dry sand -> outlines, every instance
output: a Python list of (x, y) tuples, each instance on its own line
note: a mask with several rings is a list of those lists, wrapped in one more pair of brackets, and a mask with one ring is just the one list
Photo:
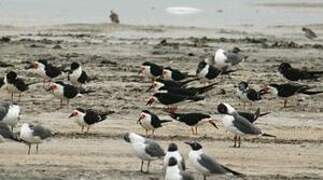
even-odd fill
[[(229, 49), (235, 46), (240, 47), (249, 58), (230, 79), (225, 78), (216, 89), (207, 94), (209, 98), (197, 103), (180, 106), (180, 111), (214, 112), (218, 102), (228, 102), (238, 109), (243, 110), (234, 94), (235, 90), (233, 86), (241, 80), (247, 80), (256, 88), (265, 83), (272, 82), (284, 82), (276, 73), (277, 65), (285, 60), (299, 67), (305, 66), (319, 70), (323, 69), (322, 47), (314, 44), (322, 44), (322, 40), (312, 41), (306, 40), (299, 31), (300, 27), (273, 27), (257, 32), (248, 31), (248, 27), (243, 30), (232, 30), (171, 27), (149, 27), (122, 25), (117, 26), (102, 24), (80, 24), (49, 27), (18, 28), (14, 27), (0, 27), (2, 34), (10, 36), (11, 43), (0, 42), (0, 61), (13, 67), (0, 67), (1, 75), (13, 68), (29, 82), (40, 81), (40, 78), (23, 69), (26, 61), (46, 59), (57, 65), (69, 64), (73, 61), (80, 61), (90, 76), (98, 78), (86, 86), (97, 91), (89, 96), (73, 100), (70, 106), (58, 111), (59, 101), (43, 90), (41, 84), (33, 85), (30, 91), (24, 94), (20, 103), (23, 109), (23, 117), (21, 122), (39, 123), (52, 129), (57, 133), (55, 137), (41, 145), (39, 154), (26, 155), (27, 149), (25, 145), (12, 142), (0, 143), (0, 179), (162, 179), (162, 161), (152, 162), (151, 174), (139, 174), (140, 161), (134, 155), (130, 146), (122, 140), (123, 133), (130, 132), (145, 133), (136, 123), (140, 111), (147, 108), (155, 112), (163, 118), (169, 118), (157, 104), (151, 108), (145, 107), (145, 102), (149, 96), (145, 91), (149, 84), (141, 82), (138, 73), (140, 64), (145, 61), (151, 61), (163, 65), (170, 65), (193, 74), (199, 61), (219, 47)], [(208, 126), (200, 127), (198, 136), (192, 136), (189, 128), (181, 124), (174, 122), (156, 131), (156, 139), (165, 149), (170, 142), (176, 142), (185, 156), (190, 149), (183, 144), (183, 140), (198, 140), (205, 146), (205, 151), (222, 163), (247, 175), (248, 179), (323, 179), (323, 108), (322, 103), (323, 95), (313, 97), (297, 97), (290, 103), (290, 107), (282, 109), (281, 100), (264, 100), (245, 110), (254, 111), (258, 106), (263, 111), (269, 111), (273, 113), (258, 120), (257, 125), (269, 133), (277, 135), (277, 139), (261, 138), (253, 140), (248, 138), (243, 141), (240, 149), (232, 148), (232, 135), (224, 131), (220, 123), (220, 130)], [(107, 120), (94, 126), (88, 135), (79, 134), (80, 128), (67, 117), (75, 107), (92, 108), (104, 111), (115, 110), (115, 114), (109, 116)], [(322, 82), (306, 82), (322, 90), (323, 86)], [(202, 179), (188, 162), (189, 171), (193, 172), (196, 178)], [(317, 33), (323, 37), (323, 27), (317, 26)], [(158, 45), (164, 38), (169, 43), (163, 46)], [(1, 92), (1, 99), (8, 99), (8, 94)], [(218, 95), (222, 88), (226, 90), (226, 95)], [(296, 101), (301, 104), (296, 107)]]

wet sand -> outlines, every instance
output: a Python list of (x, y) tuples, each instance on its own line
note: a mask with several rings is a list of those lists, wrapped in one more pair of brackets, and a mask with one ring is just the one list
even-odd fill
[[(0, 60), (10, 67), (0, 67), (1, 75), (13, 68), (29, 82), (41, 81), (41, 79), (24, 69), (25, 62), (45, 58), (55, 65), (69, 64), (73, 61), (81, 62), (88, 74), (96, 79), (85, 87), (97, 91), (85, 97), (73, 100), (70, 106), (58, 110), (59, 101), (45, 91), (40, 83), (31, 86), (30, 91), (24, 94), (19, 104), (23, 107), (23, 115), (20, 124), (25, 122), (40, 123), (56, 132), (55, 137), (41, 145), (39, 154), (26, 155), (27, 147), (23, 144), (8, 142), (0, 144), (0, 179), (162, 179), (162, 161), (152, 162), (151, 174), (147, 175), (138, 173), (140, 162), (134, 155), (130, 145), (123, 141), (122, 136), (129, 131), (140, 133), (145, 133), (136, 123), (139, 113), (144, 109), (152, 110), (165, 119), (169, 118), (160, 105), (155, 105), (151, 108), (144, 105), (150, 94), (145, 92), (150, 83), (141, 81), (138, 72), (141, 62), (150, 61), (163, 65), (170, 65), (194, 75), (197, 64), (209, 53), (220, 47), (230, 49), (236, 45), (249, 57), (229, 79), (225, 78), (218, 87), (207, 94), (206, 100), (192, 104), (185, 104), (179, 107), (179, 111), (214, 112), (217, 104), (221, 102), (228, 102), (239, 110), (255, 111), (258, 106), (264, 112), (270, 110), (271, 114), (257, 121), (257, 125), (268, 133), (276, 135), (276, 139), (266, 138), (244, 139), (240, 149), (232, 148), (232, 135), (226, 132), (219, 123), (219, 130), (207, 125), (200, 128), (198, 136), (192, 136), (190, 128), (176, 122), (169, 123), (164, 127), (157, 130), (155, 139), (166, 149), (169, 142), (176, 142), (186, 157), (190, 149), (183, 144), (184, 140), (199, 140), (204, 146), (206, 151), (220, 162), (247, 175), (248, 179), (323, 179), (323, 173), (323, 116), (322, 95), (311, 97), (298, 96), (291, 99), (289, 108), (282, 109), (282, 101), (268, 97), (251, 107), (244, 108), (235, 95), (234, 85), (243, 80), (247, 80), (256, 88), (268, 82), (285, 82), (276, 73), (277, 65), (284, 61), (290, 62), (297, 67), (306, 67), (319, 70), (323, 67), (322, 39), (311, 41), (305, 39), (297, 26), (289, 26), (271, 27), (266, 30), (255, 32), (246, 27), (239, 29), (221, 29), (156, 26), (141, 26), (101, 24), (73, 24), (67, 25), (28, 28), (8, 27), (0, 27), (2, 34), (11, 38), (10, 42), (0, 41)], [(75, 107), (94, 108), (103, 111), (113, 110), (117, 112), (109, 116), (107, 120), (92, 127), (89, 135), (80, 134), (80, 127), (67, 117)], [(197, 178), (202, 179), (188, 161), (188, 169)], [(322, 82), (304, 82), (322, 89)], [(323, 34), (323, 26), (315, 26), (319, 36)], [(0, 98), (8, 100), (8, 96), (5, 92), (0, 92)], [(226, 95), (220, 95), (221, 88), (226, 90)], [(165, 39), (168, 43), (163, 45), (158, 44)], [(196, 86), (201, 84), (194, 82)]]

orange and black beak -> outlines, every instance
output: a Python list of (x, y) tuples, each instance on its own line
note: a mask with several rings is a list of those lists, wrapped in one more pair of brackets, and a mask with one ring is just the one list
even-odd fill
[(57, 85), (53, 84), (51, 85), (50, 85), (49, 89), (46, 90), (48, 91), (55, 91), (53, 90), (57, 89)]
[(76, 112), (74, 112), (70, 114), (68, 118), (71, 118), (77, 115), (79, 113)]
[(154, 102), (155, 101), (154, 97), (151, 97), (146, 104), (146, 106), (151, 106)]
[(27, 66), (25, 66), (25, 69), (37, 69), (38, 68), (38, 64), (34, 62), (29, 62)]
[(139, 124), (140, 123), (141, 125), (141, 121), (144, 117), (145, 119), (145, 115), (141, 113), (139, 119), (137, 120), (137, 124)]
[(270, 89), (268, 85), (263, 85), (261, 90), (260, 88), (259, 94), (260, 93), (262, 95), (270, 93)]
[(156, 84), (154, 82), (146, 91), (146, 92), (150, 92), (152, 89), (156, 87)]

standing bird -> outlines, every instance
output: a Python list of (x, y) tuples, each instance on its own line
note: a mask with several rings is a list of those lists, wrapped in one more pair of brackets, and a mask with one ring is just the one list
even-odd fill
[(262, 100), (262, 95), (266, 94), (267, 93), (263, 90), (258, 91), (254, 90), (256, 89), (250, 88), (248, 83), (244, 81), (241, 81), (238, 85), (237, 90), (237, 94), (240, 100), (243, 102), (244, 106), (245, 106), (246, 103), (250, 103), (252, 105), (253, 102)]
[(187, 144), (191, 147), (191, 151), (189, 153), (189, 159), (196, 170), (203, 175), (204, 179), (205, 180), (207, 179), (207, 176), (214, 175), (221, 175), (234, 174), (232, 175), (243, 177), (244, 175), (225, 166), (219, 163), (214, 159), (213, 159), (203, 152), (203, 150), (202, 145), (197, 142), (184, 142)]
[(316, 32), (315, 34), (311, 29), (304, 27), (303, 26), (302, 30), (305, 34), (305, 38), (306, 36), (307, 38), (312, 40), (316, 38), (317, 38)]
[(46, 82), (50, 82), (52, 79), (57, 77), (63, 73), (63, 72), (62, 68), (57, 67), (52, 65), (53, 64), (49, 64), (47, 60), (41, 60), (33, 62), (30, 65), (25, 68), (34, 70), (34, 72), (43, 78), (43, 82), (44, 88)]
[(128, 133), (124, 136), (124, 140), (132, 145), (133, 149), (134, 150), (137, 157), (141, 159), (141, 165), (140, 172), (143, 172), (143, 169), (144, 161), (148, 161), (146, 173), (150, 172), (149, 171), (150, 163), (151, 161), (160, 159), (164, 157), (165, 156), (165, 152), (164, 151), (160, 146), (159, 144), (154, 141), (145, 138), (141, 136), (134, 133)]
[[(257, 127), (253, 124), (248, 121), (247, 119), (240, 115), (238, 113), (231, 105), (224, 103), (220, 103), (217, 108), (219, 113), (224, 115), (222, 119), (223, 124), (225, 129), (230, 132), (234, 134), (234, 143), (233, 147), (237, 147), (239, 148), (241, 144), (241, 140), (240, 136), (244, 136), (248, 135), (253, 136), (260, 136), (275, 137), (275, 136), (268, 134), (264, 133), (261, 129)], [(236, 143), (238, 140), (238, 146)]]
[(28, 145), (28, 154), (30, 154), (31, 145), (34, 144), (36, 144), (36, 153), (38, 153), (38, 148), (39, 144), (43, 142), (43, 140), (45, 140), (54, 135), (53, 134), (49, 129), (48, 129), (40, 125), (35, 125), (37, 126), (31, 125), (33, 124), (24, 123), (21, 128), (20, 133), (20, 138), (24, 143)]
[(146, 78), (154, 80), (157, 78), (158, 78), (162, 75), (163, 71), (163, 67), (153, 63), (147, 61), (145, 62), (141, 65), (141, 69), (139, 73), (143, 78)]
[(152, 131), (152, 136), (154, 136), (154, 133), (155, 129), (162, 127), (163, 122), (164, 123), (171, 122), (171, 120), (160, 120), (158, 116), (155, 114), (147, 110), (143, 110), (140, 114), (140, 116), (137, 122), (137, 124), (139, 123), (145, 130), (146, 138), (148, 135), (148, 131)]
[(316, 80), (321, 77), (323, 76), (323, 71), (311, 71), (294, 68), (288, 63), (281, 63), (278, 68), (279, 73), (285, 78), (290, 81), (308, 80)]
[(168, 162), (166, 169), (165, 180), (194, 180), (194, 177), (188, 173), (181, 170), (179, 166), (178, 162), (175, 157), (171, 157)]
[(87, 94), (92, 92), (94, 91), (88, 90), (88, 91), (74, 86), (69, 84), (67, 84), (61, 81), (54, 82), (52, 82), (50, 83), (48, 91), (52, 92), (54, 96), (60, 99), (60, 107), (64, 106), (63, 105), (63, 101), (65, 100), (67, 101), (67, 105), (69, 105), (70, 98), (71, 99), (72, 99), (76, 97), (81, 97), (85, 94)]
[(162, 78), (166, 80), (180, 81), (185, 79), (189, 77), (193, 77), (195, 76), (189, 75), (187, 74), (189, 73), (184, 73), (176, 69), (174, 69), (170, 67), (167, 67), (163, 69), (163, 71)]
[[(167, 91), (165, 92), (158, 92), (152, 95), (147, 102), (146, 106), (147, 105), (151, 105), (156, 101), (166, 106), (168, 106), (168, 109), (172, 110), (176, 110), (177, 109), (176, 104), (181, 103), (179, 102), (191, 101), (196, 102), (202, 100), (204, 100), (205, 97), (201, 96), (186, 96), (169, 93)], [(172, 106), (174, 107), (171, 107)]]
[(286, 108), (287, 106), (289, 96), (290, 97), (298, 94), (302, 94), (309, 95), (309, 96), (323, 93), (323, 91), (308, 91), (313, 88), (312, 87), (305, 85), (293, 83), (277, 84), (272, 83), (272, 84), (267, 85), (263, 90), (267, 93), (271, 93), (270, 94), (279, 98), (281, 98), (284, 100), (283, 107)]
[(10, 126), (12, 131), (13, 131), (13, 129), (16, 125), (18, 122), (20, 118), (20, 114), (21, 110), (20, 106), (10, 103), (4, 102), (0, 102), (0, 122), (6, 124), (8, 126)]
[(83, 71), (81, 65), (77, 62), (73, 62), (70, 67), (70, 69), (68, 73), (68, 80), (75, 86), (81, 87), (84, 84), (90, 81), (90, 79), (85, 71)]
[(223, 75), (228, 74), (235, 71), (231, 70), (225, 70), (223, 71), (215, 67), (208, 64), (205, 61), (201, 61), (198, 65), (197, 71), (196, 72), (196, 76), (200, 79), (209, 81), (214, 79), (220, 75), (223, 74)]
[(186, 169), (185, 162), (185, 161), (181, 153), (179, 152), (178, 147), (175, 143), (170, 143), (168, 147), (168, 149), (164, 158), (164, 167), (168, 167), (166, 166), (168, 165), (171, 158), (175, 158), (178, 164), (178, 166), (181, 171), (184, 171)]
[(198, 134), (198, 127), (204, 124), (209, 123), (216, 128), (218, 128), (215, 123), (214, 121), (215, 121), (210, 115), (201, 113), (177, 113), (169, 111), (169, 116), (173, 118), (175, 120), (185, 124), (191, 127), (193, 136)]
[(108, 114), (110, 114), (113, 112), (105, 113), (101, 113), (95, 110), (91, 109), (86, 109), (78, 108), (74, 110), (73, 111), (69, 116), (69, 118), (74, 118), (76, 123), (81, 127), (81, 132), (83, 132), (85, 126), (87, 129), (86, 133), (88, 132), (91, 126), (102, 121), (106, 120)]
[(9, 129), (8, 125), (2, 122), (0, 122), (0, 142), (4, 142), (6, 138), (7, 139), (12, 140), (20, 142), (19, 138)]
[(215, 53), (214, 62), (214, 66), (222, 70), (226, 70), (233, 66), (234, 66), (240, 63), (246, 59), (248, 57), (236, 53), (230, 52), (226, 52), (226, 51), (222, 49), (218, 49)]
[(18, 77), (17, 73), (13, 71), (9, 71), (4, 78), (4, 83), (3, 87), (7, 92), (11, 94), (11, 100), (13, 103), (14, 99), (14, 93), (18, 93), (19, 94), (19, 98), (18, 101), (20, 100), (21, 94), (29, 89), (29, 85), (33, 84), (35, 83), (26, 84), (24, 80)]
[(149, 88), (147, 91), (148, 92), (152, 89), (156, 89), (157, 91), (159, 87), (160, 88), (164, 86), (175, 88), (183, 88), (187, 87), (187, 84), (193, 81), (195, 81), (198, 79), (191, 79), (184, 81), (178, 81), (168, 80), (164, 80), (159, 78), (158, 80), (157, 78)]
[(109, 16), (112, 23), (117, 24), (121, 23), (120, 22), (118, 14), (116, 13), (112, 10), (110, 12), (110, 16)]

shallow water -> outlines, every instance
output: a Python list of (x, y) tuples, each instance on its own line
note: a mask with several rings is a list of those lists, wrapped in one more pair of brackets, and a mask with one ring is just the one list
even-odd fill
[[(26, 1), (18, 0), (0, 0), (0, 24), (5, 25), (17, 25), (21, 26), (36, 25), (47, 25), (73, 23), (93, 23), (108, 22), (109, 10), (113, 9), (120, 14), (121, 23), (131, 24), (150, 25), (167, 25), (188, 26), (211, 27), (217, 27), (247, 25), (254, 26), (285, 25), (297, 25), (322, 23), (323, 15), (322, 11), (323, 7), (319, 0), (283, 0), (279, 1), (261, 0), (231, 0), (225, 1), (205, 0), (201, 1), (195, 0), (117, 0), (110, 1), (104, 0), (30, 0)], [(170, 7), (185, 7), (198, 9), (200, 11), (190, 14), (170, 13), (166, 9)]]

